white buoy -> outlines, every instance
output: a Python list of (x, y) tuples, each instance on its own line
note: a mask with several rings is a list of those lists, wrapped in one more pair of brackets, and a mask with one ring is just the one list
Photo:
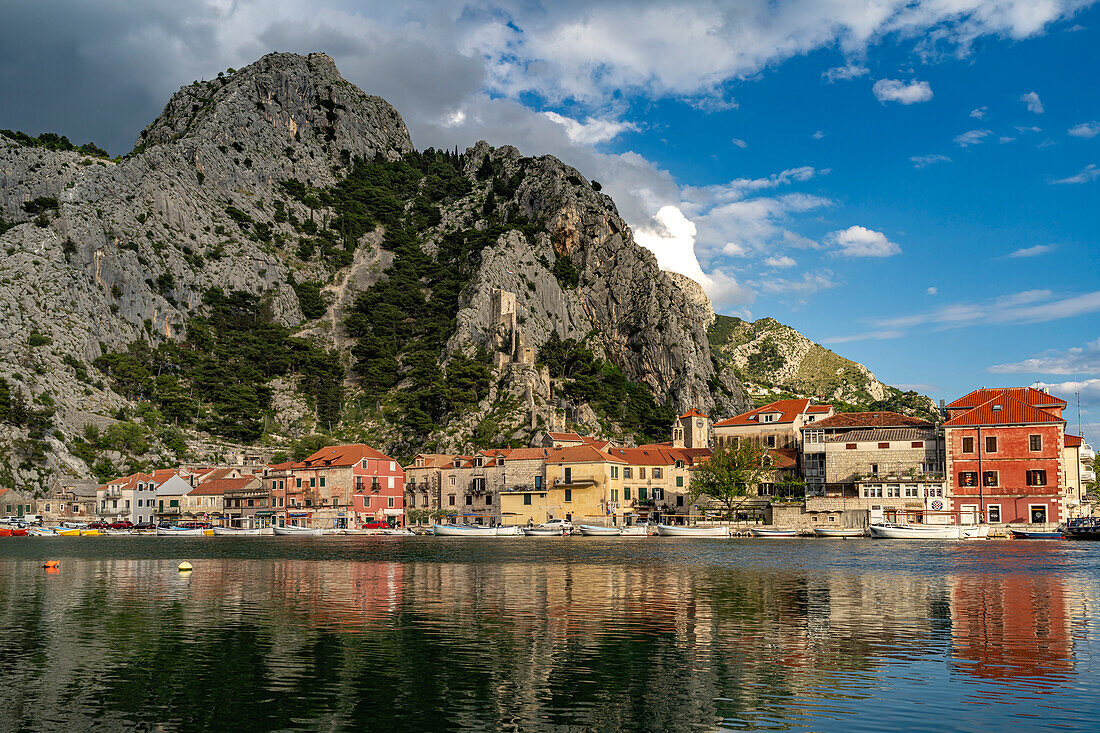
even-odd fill
[(192, 566), (189, 562), (185, 561), (178, 564), (178, 571), (183, 572), (189, 572), (193, 570)]

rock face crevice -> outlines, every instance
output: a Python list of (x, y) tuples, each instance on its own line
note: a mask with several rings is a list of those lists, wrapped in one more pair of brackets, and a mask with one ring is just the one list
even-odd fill
[[(380, 278), (391, 254), (378, 248), (382, 231), (364, 237), (348, 271), (334, 271), (327, 262), (297, 256), (301, 232), (286, 221), (324, 224), (331, 211), (286, 195), (279, 184), (289, 179), (320, 190), (342, 180), (357, 158), (395, 160), (414, 149), (405, 125), (395, 108), (344, 80), (329, 56), (275, 53), (241, 70), (186, 86), (171, 97), (161, 114), (142, 131), (132, 154), (116, 162), (20, 144), (0, 136), (0, 217), (13, 226), (0, 237), (0, 376), (31, 400), (46, 398), (56, 406), (56, 435), (67, 440), (78, 433), (89, 415), (111, 415), (128, 404), (94, 368), (86, 380), (74, 366), (138, 340), (180, 339), (209, 287), (258, 295), (273, 318), (353, 360), (339, 322), (354, 296)], [(724, 415), (745, 405), (743, 394), (731, 370), (715, 368), (706, 332), (714, 314), (700, 287), (685, 278), (660, 271), (652, 254), (638, 245), (609, 197), (594, 190), (581, 173), (551, 157), (525, 158), (512, 147), (493, 148), (483, 141), (466, 152), (469, 177), (483, 197), (488, 185), (476, 174), (487, 159), (517, 182), (502, 205), (540, 227), (531, 237), (510, 230), (484, 252), (481, 268), (464, 289), (449, 352), (488, 343), (494, 329), (490, 298), (493, 287), (516, 293), (526, 340), (537, 349), (551, 333), (586, 340), (601, 354), (679, 409), (694, 407)], [(42, 487), (51, 472), (88, 472), (55, 440), (55, 454), (44, 468), (0, 470), (14, 485)], [(306, 323), (292, 284), (318, 282), (330, 308), (323, 318)], [(515, 368), (517, 382), (510, 388), (517, 410), (548, 391), (538, 370)], [(481, 200), (474, 196), (441, 212), (444, 225), (478, 227)], [(568, 257), (577, 274), (577, 285), (564, 284), (552, 273), (556, 260)], [(288, 395), (279, 405), (288, 422), (309, 424), (291, 415), (302, 404)], [(45, 201), (41, 217), (26, 210), (35, 200)], [(29, 344), (31, 332), (42, 334), (49, 343)], [(0, 457), (0, 464), (23, 465), (18, 457)]]

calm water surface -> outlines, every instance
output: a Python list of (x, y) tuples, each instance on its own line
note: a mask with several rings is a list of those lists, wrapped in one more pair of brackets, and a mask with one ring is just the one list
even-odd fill
[[(718, 540), (655, 538), (84, 538), (0, 538), (0, 730), (183, 730), (210, 729), (604, 731), (627, 730), (1096, 730), (1100, 691), (1097, 616), (1100, 599), (1100, 543), (1001, 541), (963, 543), (818, 540)], [(188, 577), (175, 570), (185, 558), (196, 568)], [(42, 563), (60, 559), (60, 573), (47, 573)]]

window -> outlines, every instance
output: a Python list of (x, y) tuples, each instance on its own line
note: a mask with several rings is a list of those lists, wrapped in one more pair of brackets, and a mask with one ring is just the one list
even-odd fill
[(960, 472), (958, 475), (958, 485), (961, 487), (973, 487), (977, 486), (977, 472)]
[(974, 453), (974, 437), (962, 437), (962, 453)]
[(983, 485), (986, 487), (996, 487), (999, 485), (998, 478), (998, 471), (983, 471)]
[(632, 474), (632, 468), (628, 467), (623, 467), (623, 479), (632, 479), (633, 475)]
[(388, 497), (387, 500), (387, 506), (390, 508), (394, 508), (395, 504), (395, 497)]
[(1046, 486), (1046, 470), (1028, 470), (1026, 473), (1027, 486)]
[(455, 486), (456, 484), (456, 477), (454, 476), (450, 476), (449, 479), (449, 485), (451, 486)]
[(987, 436), (985, 439), (985, 453), (993, 453), (997, 452), (997, 436)]
[(645, 502), (647, 499), (647, 491), (645, 487), (638, 487), (638, 502)]
[(465, 498), (465, 504), (468, 506), (472, 505), (472, 496), (470, 495), (466, 495)]
[(904, 486), (904, 493), (905, 497), (910, 498), (914, 498), (919, 497), (919, 490), (917, 486), (909, 485)]
[(302, 488), (303, 482), (301, 478), (297, 478), (296, 481), (296, 487), (298, 488)]
[(567, 488), (564, 492), (564, 502), (572, 502), (572, 490)]
[(684, 499), (683, 495), (677, 495), (676, 500), (676, 506), (679, 507), (683, 507), (684, 505)]
[(255, 505), (253, 499), (248, 499), (247, 502), (247, 506), (252, 507)]
[(487, 506), (492, 505), (492, 494), (490, 493), (491, 494), (486, 494), (485, 499), (485, 503)]
[(923, 448), (924, 446), (924, 442), (922, 441), (912, 441), (911, 443), (911, 447), (914, 448)]
[(631, 491), (630, 487), (623, 487), (623, 501), (631, 501)]
[(643, 466), (638, 469), (638, 478), (641, 479), (645, 479), (646, 477), (646, 470)]
[(171, 499), (173, 500), (169, 500), (169, 507), (172, 508), (174, 507), (177, 508), (179, 507), (179, 500), (177, 499)]
[(572, 484), (572, 478), (571, 467), (566, 467), (564, 470), (564, 484)]
[(857, 448), (857, 444), (853, 443), (848, 443), (844, 446), (846, 450), (854, 450)]
[(886, 497), (891, 498), (900, 498), (900, 485), (887, 485)]
[(664, 499), (663, 489), (659, 488), (654, 488), (653, 495), (653, 499), (659, 501)]
[(316, 487), (316, 477), (311, 477), (310, 480), (310, 484), (309, 484), (311, 488)]
[(872, 476), (878, 476), (879, 470), (878, 464), (871, 464), (870, 472)]
[(306, 499), (305, 502), (305, 506), (307, 507), (311, 507), (312, 505), (312, 499)]
[(929, 497), (943, 497), (943, 491), (942, 487), (938, 486), (926, 486), (926, 495)]
[(1039, 524), (1043, 524), (1047, 522), (1047, 509), (1045, 505), (1029, 505), (1031, 523)]
[(657, 479), (662, 479), (662, 469), (658, 467), (652, 468), (652, 478)]
[(883, 496), (882, 491), (882, 486), (875, 484), (869, 484), (864, 486), (863, 491), (863, 497), (868, 498), (880, 498)]
[(878, 445), (878, 449), (889, 449), (890, 445), (889, 442), (879, 442)]
[(389, 463), (389, 470), (392, 472), (396, 470), (396, 462), (392, 461), (390, 462)]
[(684, 486), (684, 477), (682, 476), (677, 476), (676, 479), (675, 483), (676, 487), (681, 488)]
[(807, 430), (803, 432), (805, 442), (816, 443), (824, 442), (824, 430), (818, 429), (813, 430)]
[(323, 488), (324, 487), (326, 486), (326, 478), (322, 475), (319, 480), (319, 486)]
[(543, 476), (535, 476), (534, 481), (534, 489), (541, 489), (543, 484)]
[(776, 435), (768, 435), (767, 438), (767, 445), (770, 449), (776, 447)]
[(454, 496), (453, 494), (448, 496), (450, 506), (455, 506), (455, 494)]
[(1042, 450), (1042, 436), (1038, 434), (1029, 435), (1029, 449), (1033, 452), (1037, 452)]
[(684, 462), (681, 460), (677, 460), (675, 463), (675, 467), (678, 469), (682, 469), (684, 466)]
[(523, 504), (529, 506), (532, 504), (532, 494), (523, 494)]
[(610, 501), (615, 502), (619, 500), (619, 494), (618, 489), (613, 488), (610, 492)]
[(611, 478), (616, 480), (619, 476), (619, 466), (611, 466)]
[(998, 505), (987, 505), (987, 511), (988, 521), (991, 523), (1001, 523), (1001, 507)]

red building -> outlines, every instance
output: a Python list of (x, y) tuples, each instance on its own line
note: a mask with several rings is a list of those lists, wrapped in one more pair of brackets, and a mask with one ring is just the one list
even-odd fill
[(264, 478), (270, 491), (278, 524), (323, 528), (339, 528), (356, 527), (364, 523), (392, 519), (398, 525), (403, 524), (405, 473), (397, 461), (366, 445), (357, 444), (325, 447), (299, 462), (268, 466)]
[(1062, 475), (1066, 423), (1061, 416), (1065, 401), (1033, 388), (995, 388), (977, 390), (947, 405), (948, 419), (944, 426), (946, 448), (948, 488), (953, 510), (961, 513), (965, 522), (980, 513), (990, 523), (1058, 523), (1064, 518)]

